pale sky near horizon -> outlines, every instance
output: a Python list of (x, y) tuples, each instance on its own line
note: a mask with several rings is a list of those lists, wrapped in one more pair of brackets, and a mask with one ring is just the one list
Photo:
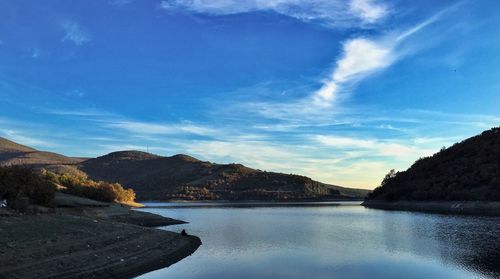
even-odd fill
[(351, 187), (375, 188), (390, 169), (404, 170), (420, 157), (431, 155), (440, 149), (500, 124), (500, 1), (318, 0), (169, 0), (82, 0), (14, 1), (0, 0), (0, 136), (31, 146), (72, 156), (100, 156), (112, 151), (137, 149), (163, 155), (182, 153), (217, 163), (238, 162), (257, 169), (305, 175), (323, 182)]

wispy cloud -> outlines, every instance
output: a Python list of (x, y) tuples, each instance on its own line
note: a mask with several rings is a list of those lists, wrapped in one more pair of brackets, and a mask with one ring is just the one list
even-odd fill
[(210, 128), (197, 125), (193, 124), (189, 122), (185, 122), (177, 124), (163, 124), (146, 122), (134, 121), (110, 121), (110, 122), (103, 124), (107, 127), (112, 128), (116, 128), (124, 130), (130, 132), (138, 134), (153, 135), (162, 135), (185, 134), (190, 134), (206, 136), (209, 135), (214, 134), (214, 130)]
[(338, 148), (344, 148), (348, 147), (353, 148), (369, 148), (373, 147), (376, 143), (376, 141), (372, 140), (358, 139), (346, 137), (317, 135), (315, 138), (316, 140), (317, 141), (322, 144), (325, 145)]
[(49, 147), (54, 146), (54, 144), (46, 140), (41, 139), (30, 135), (27, 135), (22, 132), (16, 130), (10, 129), (5, 129), (7, 130), (0, 131), (0, 136), (4, 137), (8, 139), (27, 146), (42, 147)]
[(73, 21), (70, 21), (63, 23), (62, 26), (65, 32), (65, 36), (63, 37), (62, 42), (70, 41), (71, 42), (78, 46), (80, 46), (91, 41), (91, 37), (89, 33), (78, 23)]
[(417, 158), (432, 155), (436, 150), (434, 149), (422, 148), (418, 146), (412, 146), (407, 144), (403, 144), (391, 141), (384, 141), (373, 139), (362, 139), (347, 137), (328, 135), (318, 135), (314, 137), (317, 142), (325, 146), (341, 149), (351, 149), (360, 151), (369, 151), (371, 156), (392, 156), (405, 158), (409, 156)]
[(379, 124), (381, 125), (377, 125), (376, 128), (380, 129), (396, 131), (403, 132), (407, 132), (410, 130), (403, 128), (399, 128), (394, 126), (390, 124)]
[(187, 134), (203, 136), (208, 136), (216, 134), (218, 132), (210, 127), (196, 124), (190, 121), (186, 121), (165, 123), (151, 122), (131, 119), (115, 113), (104, 110), (92, 108), (80, 108), (78, 109), (41, 109), (41, 112), (47, 113), (64, 117), (74, 117), (88, 121), (95, 122), (97, 126), (108, 129), (118, 130), (132, 133), (131, 135), (143, 136), (162, 135), (182, 135)]
[(268, 142), (248, 140), (237, 141), (237, 140), (228, 141), (222, 140), (213, 140), (211, 141), (195, 141), (187, 142), (182, 144), (187, 152), (191, 154), (195, 154), (203, 158), (207, 158), (224, 162), (240, 162), (256, 168), (281, 170), (290, 165), (283, 163), (288, 160), (293, 160), (299, 156), (299, 153), (289, 150), (285, 147)]
[[(239, 108), (266, 118), (289, 122), (325, 122), (330, 122), (339, 115), (351, 109), (339, 105), (349, 97), (348, 93), (360, 82), (369, 77), (386, 69), (403, 58), (415, 52), (406, 43), (412, 37), (440, 19), (456, 6), (452, 6), (437, 13), (425, 20), (406, 29), (389, 31), (374, 37), (362, 36), (346, 40), (342, 44), (342, 51), (328, 77), (322, 81), (322, 85), (319, 89), (310, 93), (304, 97), (290, 101), (276, 101), (266, 102), (258, 101), (238, 104)], [(353, 4), (360, 7), (369, 2), (360, 1)]]
[(342, 0), (239, 0), (166, 0), (160, 2), (160, 8), (167, 10), (175, 10), (182, 9), (202, 13), (217, 15), (223, 15), (259, 11), (271, 11), (307, 22), (318, 22), (326, 26), (335, 28), (356, 26), (361, 27), (375, 23), (384, 17), (390, 12), (387, 6), (374, 0), (353, 0), (349, 2)]
[(399, 45), (409, 38), (413, 35), (440, 19), (451, 8), (448, 8), (437, 13), (429, 18), (418, 24), (405, 30), (393, 32), (378, 38), (359, 37), (347, 40), (343, 44), (343, 51), (341, 57), (337, 60), (336, 65), (328, 79), (324, 81), (323, 85), (313, 96), (314, 103), (318, 105), (325, 106), (331, 105), (334, 100), (336, 95), (347, 85), (352, 85), (375, 73), (385, 69), (406, 55), (406, 52), (398, 49)]
[(396, 37), (396, 41), (399, 42), (404, 40), (435, 22), (439, 20), (443, 15), (463, 4), (463, 2), (457, 2), (457, 3), (451, 6), (440, 11), (424, 21), (401, 33)]
[(354, 38), (343, 43), (343, 53), (340, 59), (337, 61), (336, 66), (329, 79), (325, 81), (323, 85), (313, 96), (314, 103), (321, 106), (330, 106), (336, 95), (344, 84), (351, 82), (358, 81), (372, 73), (385, 68), (392, 64), (396, 59), (397, 55), (393, 52), (393, 43), (373, 40), (366, 38)]
[(41, 109), (42, 112), (57, 115), (66, 116), (87, 117), (109, 117), (115, 115), (111, 113), (103, 110), (94, 109), (80, 108), (78, 109)]

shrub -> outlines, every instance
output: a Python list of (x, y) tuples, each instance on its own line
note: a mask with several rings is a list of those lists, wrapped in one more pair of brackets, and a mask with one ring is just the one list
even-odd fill
[(26, 197), (33, 203), (45, 206), (53, 207), (53, 203), (55, 190), (55, 185), (35, 171), (33, 169), (21, 166), (10, 166), (8, 167), (0, 167), (0, 198), (7, 199), (8, 206), (15, 206), (19, 199)]
[(112, 183), (101, 181), (96, 182), (96, 181), (90, 179), (84, 175), (71, 174), (67, 173), (62, 174), (58, 174), (48, 171), (43, 171), (44, 177), (53, 182), (62, 186), (63, 186), (61, 191), (70, 194), (105, 202), (111, 202), (115, 201), (122, 202), (135, 201), (135, 192), (131, 189), (125, 189), (118, 183)]

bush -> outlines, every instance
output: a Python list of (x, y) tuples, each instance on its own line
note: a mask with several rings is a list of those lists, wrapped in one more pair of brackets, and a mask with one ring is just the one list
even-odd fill
[(58, 174), (48, 171), (44, 171), (43, 173), (46, 178), (54, 183), (63, 186), (61, 191), (70, 194), (105, 202), (112, 202), (116, 201), (121, 202), (135, 201), (135, 192), (131, 189), (125, 189), (118, 183), (112, 183), (101, 181), (96, 182), (83, 175), (79, 175), (66, 173), (62, 174)]
[(8, 206), (12, 207), (19, 203), (18, 201), (23, 198), (29, 198), (30, 202), (39, 205), (53, 207), (54, 203), (55, 185), (50, 181), (41, 176), (39, 173), (30, 168), (19, 166), (10, 166), (8, 167), (0, 167), (0, 198), (8, 200), (7, 201)]

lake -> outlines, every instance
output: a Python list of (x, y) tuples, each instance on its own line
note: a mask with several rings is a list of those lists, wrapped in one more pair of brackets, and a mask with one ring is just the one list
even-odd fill
[(145, 203), (150, 207), (141, 210), (191, 222), (186, 224), (161, 228), (179, 232), (183, 229), (201, 238), (203, 244), (195, 253), (170, 267), (145, 274), (139, 278), (285, 278), (487, 278), (500, 278), (500, 218), (488, 217), (458, 216), (376, 210), (364, 208), (357, 202), (330, 203), (250, 204), (206, 203)]

